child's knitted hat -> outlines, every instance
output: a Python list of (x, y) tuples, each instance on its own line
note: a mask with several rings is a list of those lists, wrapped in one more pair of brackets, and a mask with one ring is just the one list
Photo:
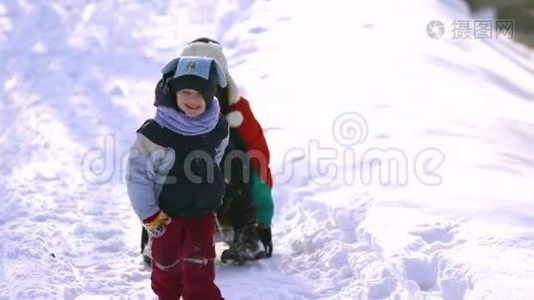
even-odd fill
[[(219, 65), (214, 59), (203, 57), (182, 56), (174, 59), (164, 66), (162, 70), (163, 76), (163, 93), (170, 94), (171, 98), (175, 99), (174, 96), (177, 91), (184, 89), (192, 89), (198, 91), (203, 97), (206, 104), (206, 108), (210, 107), (216, 93), (217, 86), (226, 87), (226, 79), (223, 71)], [(176, 103), (158, 103), (158, 97), (156, 97), (156, 105), (160, 104), (162, 105), (176, 107)]]

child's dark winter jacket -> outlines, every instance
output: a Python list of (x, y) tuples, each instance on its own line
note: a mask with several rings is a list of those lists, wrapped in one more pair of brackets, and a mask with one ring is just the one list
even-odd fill
[[(160, 209), (164, 211), (171, 217), (197, 217), (217, 210), (221, 204), (221, 200), (224, 193), (224, 184), (221, 171), (215, 159), (217, 155), (216, 150), (224, 138), (228, 135), (227, 122), (221, 116), (216, 126), (210, 133), (194, 136), (187, 136), (176, 133), (164, 127), (153, 120), (147, 121), (138, 131), (138, 136), (134, 148), (139, 156), (130, 159), (130, 186), (133, 184), (131, 198), (156, 199)], [(201, 151), (210, 155), (209, 159), (201, 157), (194, 158), (191, 162), (187, 162), (188, 154), (194, 151)], [(189, 166), (195, 176), (191, 178), (186, 175), (184, 166)], [(150, 180), (150, 176), (156, 183), (151, 190), (144, 182)], [(147, 217), (151, 216), (152, 210), (147, 210)], [(207, 165), (210, 159), (214, 162), (211, 166)], [(139, 212), (145, 210), (139, 206)], [(192, 180), (196, 177), (198, 181)]]

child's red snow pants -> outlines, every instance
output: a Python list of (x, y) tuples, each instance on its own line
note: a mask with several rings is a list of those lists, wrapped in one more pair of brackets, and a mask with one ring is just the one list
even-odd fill
[(215, 226), (215, 214), (210, 214), (197, 218), (172, 218), (171, 223), (166, 226), (165, 232), (161, 237), (152, 237), (152, 272), (151, 276), (152, 288), (159, 298), (165, 300), (169, 299), (176, 300), (181, 296), (186, 300), (218, 300), (222, 299), (220, 291), (214, 282), (215, 276), (214, 260), (215, 256), (214, 234)]

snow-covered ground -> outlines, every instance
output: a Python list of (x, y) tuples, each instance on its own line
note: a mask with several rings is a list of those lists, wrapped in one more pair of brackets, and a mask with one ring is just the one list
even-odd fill
[[(534, 175), (534, 53), (502, 37), (483, 40), (451, 38), (449, 25), (455, 20), (469, 20), (467, 6), (460, 0), (362, 1), (229, 1), (98, 1), (94, 0), (46, 1), (2, 0), (0, 10), (0, 299), (66, 299), (121, 298), (152, 299), (148, 271), (138, 254), (140, 225), (129, 205), (123, 178), (126, 155), (138, 126), (153, 114), (153, 88), (163, 64), (177, 54), (186, 41), (206, 35), (220, 40), (226, 49), (231, 70), (264, 127), (271, 149), (275, 183), (274, 258), (241, 267), (217, 265), (217, 281), (227, 299), (534, 299), (534, 185), (530, 182)], [(430, 20), (441, 20), (448, 29), (442, 39), (430, 39), (425, 28)]]

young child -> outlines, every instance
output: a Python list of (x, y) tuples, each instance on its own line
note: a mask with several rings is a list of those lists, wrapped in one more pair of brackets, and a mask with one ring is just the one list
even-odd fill
[[(221, 111), (225, 115), (230, 126), (230, 142), (227, 151), (227, 155), (234, 150), (249, 154), (250, 168), (245, 165), (233, 162), (226, 167), (231, 167), (231, 172), (224, 172), (227, 185), (224, 200), (224, 205), (219, 211), (219, 219), (224, 226), (225, 219), (234, 230), (234, 240), (230, 249), (224, 251), (221, 257), (222, 260), (247, 260), (271, 256), (273, 250), (271, 234), (271, 223), (274, 211), (273, 201), (271, 192), (272, 186), (272, 176), (269, 166), (270, 156), (268, 146), (263, 133), (263, 129), (255, 117), (247, 100), (241, 96), (238, 88), (228, 70), (227, 60), (219, 43), (209, 38), (199, 38), (188, 44), (180, 55), (208, 57), (215, 59), (223, 69), (228, 83), (226, 87), (217, 91), (217, 97), (221, 105)], [(258, 236), (261, 242), (258, 246)], [(224, 162), (228, 161), (225, 156)]]
[(219, 165), (228, 141), (229, 132), (227, 120), (221, 115), (219, 104), (215, 97), (217, 86), (226, 87), (225, 73), (215, 60), (209, 58), (181, 56), (171, 61), (162, 69), (163, 77), (157, 84), (155, 104), (157, 108), (155, 118), (146, 121), (138, 131), (136, 140), (131, 150), (128, 165), (127, 187), (132, 206), (151, 238), (152, 265), (151, 286), (160, 299), (207, 299), (222, 299), (220, 291), (214, 282), (215, 276), (214, 260), (215, 256), (214, 237), (215, 213), (221, 205), (225, 186)]
[[(241, 96), (238, 87), (229, 73), (226, 58), (219, 43), (209, 38), (199, 38), (189, 43), (183, 50), (180, 55), (206, 57), (215, 59), (223, 69), (227, 82), (227, 86), (217, 90), (217, 97), (221, 106), (221, 111), (226, 117), (230, 125), (230, 139), (225, 157), (234, 150), (245, 152), (260, 153), (261, 159), (250, 160), (252, 167), (248, 168), (231, 159), (230, 173), (225, 171), (226, 192), (223, 201), (223, 206), (218, 212), (218, 218), (223, 229), (231, 228), (234, 233), (234, 239), (227, 242), (231, 245), (230, 249), (225, 250), (221, 256), (222, 260), (226, 261), (235, 260), (241, 263), (245, 260), (250, 260), (263, 257), (271, 257), (273, 249), (271, 234), (271, 223), (274, 211), (273, 199), (271, 194), (272, 178), (269, 163), (270, 154), (261, 126), (255, 117), (247, 100)], [(145, 230), (142, 231), (141, 252), (146, 263), (150, 265), (150, 255), (151, 245)]]

